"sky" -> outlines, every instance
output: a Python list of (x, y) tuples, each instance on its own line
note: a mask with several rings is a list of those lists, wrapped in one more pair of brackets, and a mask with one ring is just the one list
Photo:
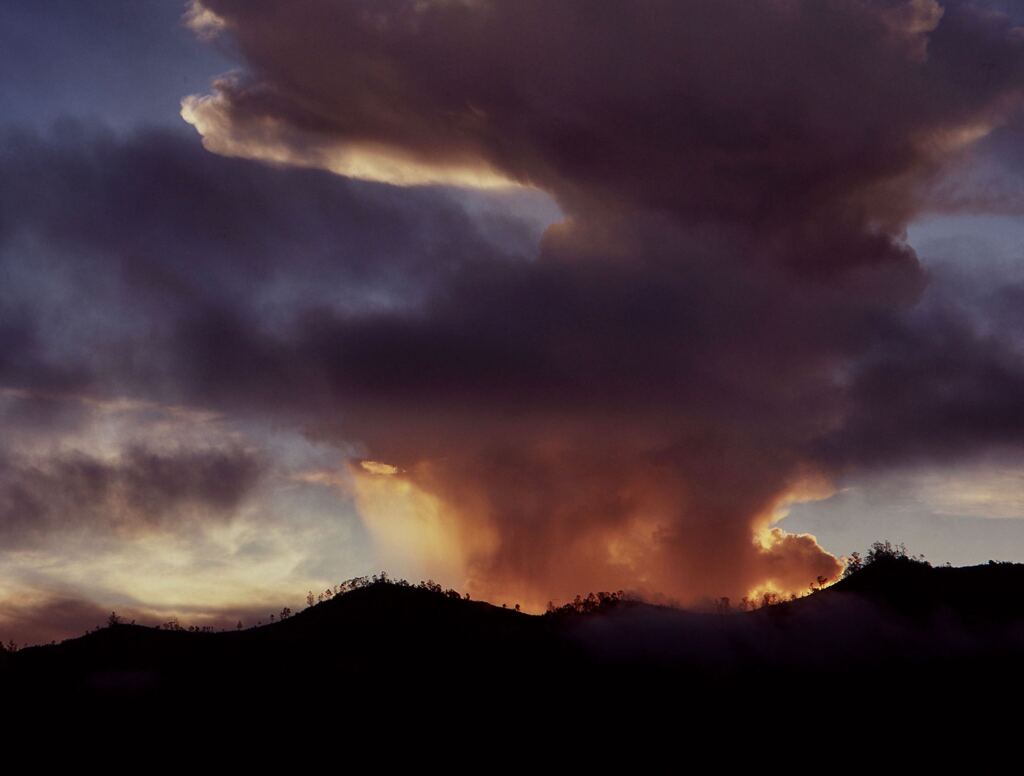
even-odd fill
[(25, 644), (66, 638), (102, 623), (112, 609), (129, 619), (227, 627), (254, 624), (348, 578), (377, 572), (444, 583), (486, 600), (537, 610), (591, 590), (616, 590), (686, 606), (768, 590), (788, 594), (840, 575), (847, 555), (889, 538), (936, 563), (1024, 561), (1024, 35), (1024, 4), (954, 0), (598, 0), (276, 0), (8, 0), (0, 10), (0, 638)]

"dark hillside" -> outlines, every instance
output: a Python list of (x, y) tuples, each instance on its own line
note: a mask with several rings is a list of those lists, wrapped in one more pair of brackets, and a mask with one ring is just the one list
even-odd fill
[(825, 591), (828, 596), (844, 593), (854, 594), (903, 614), (919, 616), (948, 612), (968, 624), (986, 627), (1024, 619), (1024, 564), (997, 563), (968, 567), (936, 567), (908, 558), (894, 558), (873, 563)]
[(431, 590), (391, 583), (370, 584), (314, 606), (275, 624), (236, 632), (204, 633), (115, 625), (57, 645), (29, 648), (3, 656), (3, 677), (11, 697), (30, 702), (67, 699), (154, 703), (162, 709), (189, 707), (200, 697), (228, 708), (292, 708), (339, 700), (362, 709), (427, 704), (441, 714), (464, 714), (468, 708), (487, 714), (509, 715), (524, 704), (549, 717), (609, 714), (620, 708), (640, 708), (652, 699), (685, 697), (705, 710), (768, 697), (794, 709), (832, 702), (841, 691), (848, 709), (868, 701), (852, 688), (893, 686), (924, 707), (932, 697), (964, 696), (997, 687), (1005, 691), (1024, 686), (1020, 667), (1024, 662), (1024, 565), (996, 564), (970, 568), (935, 568), (908, 558), (882, 558), (817, 594), (750, 612), (699, 613), (614, 599), (588, 613), (560, 612), (537, 617)]

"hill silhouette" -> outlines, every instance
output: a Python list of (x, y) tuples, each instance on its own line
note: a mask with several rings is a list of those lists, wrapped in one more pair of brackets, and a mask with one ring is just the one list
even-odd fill
[(215, 699), (220, 708), (302, 708), (331, 699), (371, 715), (404, 704), (426, 706), (439, 714), (512, 714), (514, 709), (531, 708), (532, 718), (573, 719), (649, 709), (652, 698), (684, 700), (691, 713), (731, 715), (738, 704), (767, 703), (775, 713), (861, 713), (895, 688), (919, 710), (991, 687), (1006, 691), (1019, 687), (1024, 640), (1024, 565), (996, 564), (963, 568), (934, 568), (910, 557), (883, 556), (832, 586), (808, 596), (746, 612), (694, 612), (610, 597), (596, 607), (567, 607), (538, 617), (430, 589), (387, 582), (370, 583), (270, 625), (231, 632), (195, 632), (116, 624), (59, 644), (27, 648), (4, 655), (0, 676), (12, 702), (84, 701), (90, 704), (141, 704), (165, 710), (194, 707), (197, 698)]

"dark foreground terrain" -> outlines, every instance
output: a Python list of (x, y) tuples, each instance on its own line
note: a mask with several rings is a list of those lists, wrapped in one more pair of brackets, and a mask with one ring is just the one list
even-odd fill
[(205, 633), (116, 625), (58, 644), (3, 654), (1, 676), (6, 706), (83, 704), (93, 715), (109, 708), (187, 713), (215, 710), (226, 724), (255, 709), (267, 714), (307, 714), (312, 727), (352, 724), (381, 716), (473, 729), (545, 731), (574, 724), (617, 728), (650, 717), (674, 729), (726, 729), (757, 737), (770, 730), (812, 727), (842, 716), (892, 726), (952, 712), (1006, 719), (1002, 707), (1016, 709), (1024, 681), (1024, 565), (996, 564), (965, 568), (934, 568), (907, 558), (881, 559), (820, 593), (748, 612), (694, 613), (626, 601), (612, 602), (588, 613), (560, 612), (537, 617), (416, 587), (371, 583), (274, 624), (237, 632)]

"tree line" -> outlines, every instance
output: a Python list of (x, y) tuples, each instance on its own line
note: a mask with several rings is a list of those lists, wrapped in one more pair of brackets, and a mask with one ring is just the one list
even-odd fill
[[(424, 590), (450, 599), (470, 600), (470, 595), (428, 579), (414, 584), (403, 578), (394, 578), (383, 571), (377, 574), (350, 578), (319, 592), (308, 591), (306, 598), (307, 609), (355, 591), (376, 586), (391, 586)], [(904, 563), (931, 566), (923, 555), (912, 555), (904, 544), (885, 541), (875, 541), (865, 553), (853, 552), (846, 560), (842, 578), (848, 578), (875, 564), (882, 563)], [(623, 590), (611, 592), (603, 591), (577, 595), (572, 601), (559, 605), (549, 602), (544, 616), (578, 615), (604, 612), (630, 599)], [(736, 611), (751, 611), (800, 598), (795, 592), (787, 596), (772, 592), (766, 592), (758, 597), (744, 596), (735, 607), (727, 596), (719, 599), (715, 602), (715, 610), (722, 614)], [(156, 625), (156, 629), (177, 632), (212, 633), (216, 630), (212, 626), (182, 625), (175, 616), (163, 623)], [(291, 608), (285, 607), (279, 612), (269, 614), (269, 624), (286, 620), (294, 614)], [(828, 578), (819, 575), (809, 586), (806, 595), (818, 592), (827, 586)], [(127, 623), (116, 612), (112, 612), (105, 625), (112, 628), (127, 624), (135, 625), (134, 619)], [(20, 649), (18, 644), (11, 640), (6, 643), (0, 642), (0, 652), (12, 653)], [(234, 630), (243, 630), (244, 624), (239, 619)], [(521, 607), (517, 602), (513, 608), (518, 612)], [(259, 620), (255, 625), (262, 626), (264, 620)]]

